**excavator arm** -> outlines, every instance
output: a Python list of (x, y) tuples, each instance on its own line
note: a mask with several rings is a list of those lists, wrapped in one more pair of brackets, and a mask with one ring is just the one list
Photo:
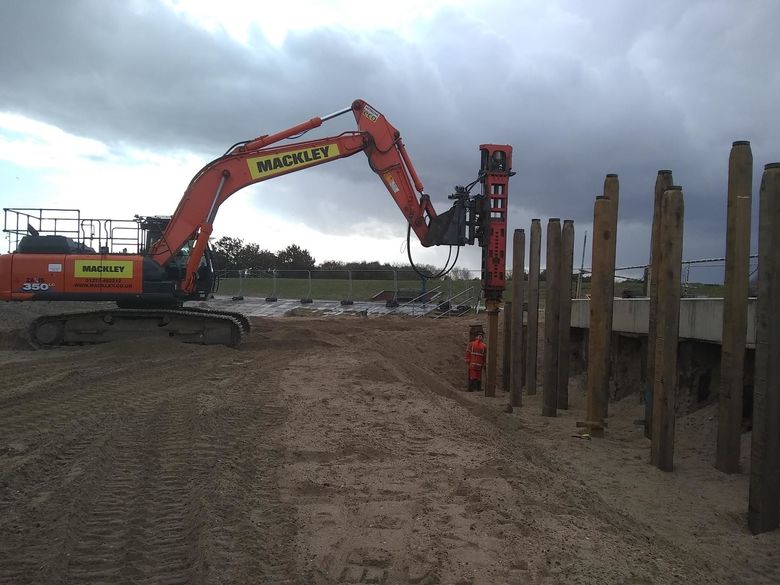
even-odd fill
[[(316, 117), (286, 130), (235, 145), (224, 155), (207, 164), (192, 179), (162, 236), (153, 245), (149, 254), (156, 263), (165, 267), (189, 242), (194, 241), (179, 290), (186, 293), (194, 290), (197, 271), (213, 228), (213, 222), (220, 205), (235, 192), (249, 185), (353, 155), (361, 151), (366, 154), (371, 169), (379, 176), (423, 246), (465, 244), (465, 210), (462, 199), (458, 199), (452, 209), (441, 215), (437, 215), (411, 162), (398, 130), (391, 125), (383, 115), (362, 100), (356, 100), (351, 107), (323, 117)], [(320, 126), (325, 121), (351, 111), (355, 117), (359, 131), (344, 133), (338, 136), (278, 145), (280, 141), (292, 138)]]

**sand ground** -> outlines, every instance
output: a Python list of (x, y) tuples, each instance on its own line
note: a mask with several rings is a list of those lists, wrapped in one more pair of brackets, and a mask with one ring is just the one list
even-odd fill
[[(464, 351), (469, 323), (482, 321), (481, 316), (442, 320), (389, 317), (318, 317), (254, 318), (252, 335), (237, 349), (198, 346), (157, 339), (32, 351), (23, 340), (23, 326), (40, 306), (4, 304), (0, 314), (0, 583), (43, 583), (476, 584), (723, 584), (780, 582), (780, 531), (753, 537), (746, 528), (748, 475), (725, 476), (712, 467), (716, 423), (712, 406), (678, 420), (675, 472), (663, 473), (649, 465), (649, 443), (632, 421), (642, 415), (635, 396), (612, 405), (606, 439), (579, 439), (574, 422), (584, 419), (582, 379), (570, 380), (571, 408), (555, 418), (542, 418), (540, 396), (524, 396), (524, 407), (506, 414), (507, 396), (499, 389), (496, 399), (465, 393)], [(749, 465), (749, 434), (744, 434), (744, 470)]]

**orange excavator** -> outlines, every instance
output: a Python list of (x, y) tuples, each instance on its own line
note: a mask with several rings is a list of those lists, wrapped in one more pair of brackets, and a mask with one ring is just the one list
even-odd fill
[[(17, 235), (16, 251), (0, 256), (0, 301), (116, 301), (117, 308), (38, 317), (29, 328), (31, 341), (38, 346), (55, 346), (60, 344), (97, 343), (154, 331), (187, 342), (236, 345), (249, 330), (249, 321), (238, 313), (211, 311), (183, 305), (187, 301), (208, 299), (216, 284), (208, 242), (219, 206), (234, 193), (249, 185), (364, 152), (371, 168), (380, 178), (423, 246), (463, 246), (477, 242), (483, 247), (483, 286), (486, 299), (499, 303), (504, 288), (508, 180), (511, 175), (512, 146), (481, 144), (481, 164), (477, 179), (467, 186), (456, 186), (451, 209), (437, 215), (412, 164), (399, 132), (385, 117), (363, 100), (356, 100), (350, 107), (322, 117), (317, 117), (277, 133), (235, 144), (223, 155), (204, 166), (192, 179), (172, 217), (136, 217), (139, 231), (137, 253), (117, 252), (101, 243), (97, 252), (85, 241), (82, 219), (77, 233), (57, 233), (56, 224), (43, 234), (41, 217), (32, 214), (32, 210), (6, 209), (5, 231)], [(294, 140), (328, 120), (352, 111), (359, 129), (331, 137), (279, 144), (288, 139)], [(19, 218), (39, 218), (39, 226), (8, 226), (8, 215), (11, 211), (19, 224)], [(470, 191), (477, 183), (484, 193), (472, 196)]]

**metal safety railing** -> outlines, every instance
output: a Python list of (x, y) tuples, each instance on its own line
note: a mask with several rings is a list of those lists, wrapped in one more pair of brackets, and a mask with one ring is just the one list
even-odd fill
[(102, 218), (83, 218), (78, 209), (38, 208), (4, 208), (3, 230), (8, 240), (8, 252), (15, 251), (25, 236), (62, 236), (68, 238), (86, 250), (103, 253), (140, 253), (143, 245), (143, 230), (137, 220), (121, 220)]
[[(469, 288), (449, 297), (439, 305), (440, 311), (435, 317), (436, 319), (447, 316), (464, 314), (473, 309), (477, 314), (480, 309), (479, 301), (480, 291), (474, 289), (474, 286)], [(443, 303), (447, 303), (446, 309), (441, 309)], [(468, 301), (465, 303), (460, 301)]]
[(421, 317), (427, 314), (434, 309), (427, 306), (432, 303), (443, 294), (440, 291), (442, 284), (432, 289), (423, 292), (408, 301), (399, 304), (390, 311), (390, 313), (400, 312), (409, 313), (413, 316)]

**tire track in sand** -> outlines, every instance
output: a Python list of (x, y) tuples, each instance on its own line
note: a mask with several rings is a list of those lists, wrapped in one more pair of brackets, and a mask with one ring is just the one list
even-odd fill
[[(32, 383), (28, 402), (17, 392), (9, 406), (9, 431), (0, 433), (0, 448), (17, 440), (20, 452), (0, 454), (0, 583), (72, 583), (151, 582), (158, 583), (259, 582), (286, 582), (293, 569), (289, 543), (295, 532), (294, 516), (278, 495), (277, 468), (284, 454), (279, 447), (277, 433), (287, 414), (279, 399), (278, 378), (269, 372), (270, 361), (231, 350), (177, 346), (175, 370), (168, 359), (156, 360), (152, 351), (134, 380), (128, 381), (128, 368), (104, 377), (101, 391), (91, 384), (66, 383), (48, 394)], [(103, 361), (87, 351), (91, 365), (76, 360), (72, 367), (90, 377)], [(46, 428), (36, 434), (27, 426), (35, 421), (46, 421)], [(275, 353), (273, 367), (286, 357)], [(65, 374), (59, 381), (76, 379)]]

